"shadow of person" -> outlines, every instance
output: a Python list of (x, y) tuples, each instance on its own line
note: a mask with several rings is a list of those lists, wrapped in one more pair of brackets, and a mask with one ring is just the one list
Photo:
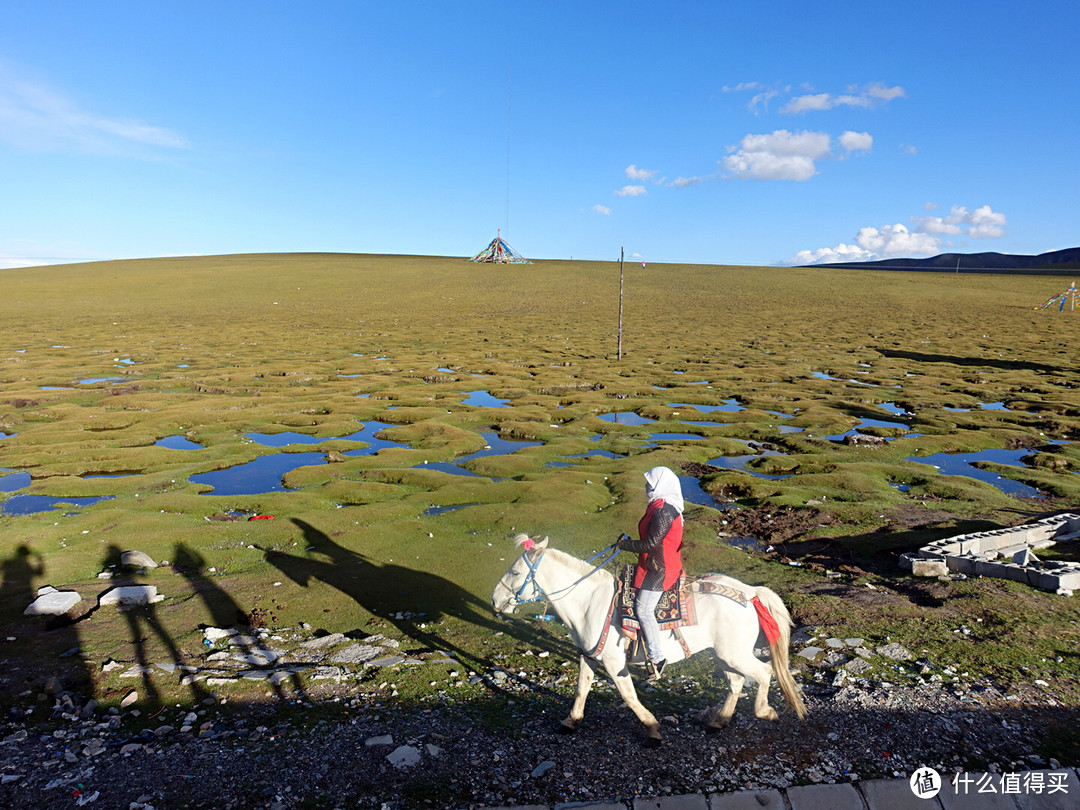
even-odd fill
[[(69, 691), (93, 696), (92, 678), (81, 653), (81, 644), (75, 624), (82, 611), (78, 605), (65, 614), (56, 616), (24, 618), (24, 611), (38, 596), (35, 582), (42, 582), (47, 571), (40, 554), (24, 542), (0, 563), (0, 617), (5, 628), (4, 635), (16, 640), (5, 648), (5, 664), (0, 670), (0, 691), (12, 696), (26, 688), (43, 686), (49, 691), (59, 693)], [(32, 669), (19, 664), (25, 648), (27, 661), (44, 659), (52, 662), (44, 673), (36, 663)], [(62, 583), (55, 583), (58, 588), (63, 589)]]
[(336, 589), (376, 617), (391, 624), (403, 635), (419, 643), (429, 650), (448, 653), (463, 664), (470, 662), (479, 667), (491, 666), (491, 662), (475, 651), (465, 649), (437, 629), (437, 624), (443, 617), (451, 617), (495, 633), (504, 632), (524, 640), (524, 631), (499, 622), (491, 614), (490, 606), (453, 582), (434, 574), (397, 565), (376, 563), (359, 553), (339, 545), (323, 532), (305, 521), (293, 517), (292, 522), (300, 529), (309, 552), (308, 556), (289, 555), (278, 551), (265, 551), (266, 559), (303, 588), (316, 579)]
[[(161, 705), (162, 695), (151, 675), (162, 674), (178, 674), (181, 681), (190, 664), (162, 623), (154, 603), (118, 606), (127, 623), (135, 658), (146, 694), (151, 703)], [(165, 663), (151, 662), (151, 644), (154, 648), (163, 647), (172, 661)], [(189, 683), (193, 699), (198, 700), (206, 699), (210, 694), (197, 682), (193, 681)], [(112, 584), (117, 587), (140, 584), (133, 575), (126, 575), (114, 580)], [(119, 560), (122, 551), (112, 544), (107, 550), (105, 558), (106, 565), (111, 560)]]
[[(182, 544), (176, 544), (173, 557), (173, 569), (188, 581), (193, 591), (203, 602), (209, 614), (212, 627), (229, 628), (238, 623), (248, 624), (247, 614), (231, 595), (205, 574), (205, 560), (201, 555)], [(252, 669), (264, 669), (257, 662), (268, 658), (266, 649), (260, 646), (248, 634), (240, 634), (233, 638), (240, 641), (230, 645), (241, 658), (252, 665)], [(273, 675), (268, 680), (278, 701), (290, 700), (278, 678)], [(296, 671), (291, 671), (288, 677), (297, 695), (302, 698), (306, 696), (300, 679)]]

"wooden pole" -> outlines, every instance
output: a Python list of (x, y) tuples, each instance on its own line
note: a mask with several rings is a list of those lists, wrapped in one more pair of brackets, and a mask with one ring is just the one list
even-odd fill
[(620, 277), (619, 298), (618, 321), (618, 338), (617, 359), (621, 362), (622, 353), (623, 315), (624, 270), (624, 254), (625, 248), (621, 246), (620, 253)]

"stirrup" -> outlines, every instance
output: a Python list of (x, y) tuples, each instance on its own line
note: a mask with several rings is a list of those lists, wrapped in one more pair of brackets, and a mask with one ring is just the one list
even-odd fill
[(662, 659), (658, 662), (648, 661), (648, 668), (650, 673), (646, 680), (649, 682), (656, 682), (660, 680), (667, 663), (666, 659)]
[(648, 662), (644, 642), (639, 638), (631, 641), (627, 653), (627, 664), (630, 666), (646, 668)]

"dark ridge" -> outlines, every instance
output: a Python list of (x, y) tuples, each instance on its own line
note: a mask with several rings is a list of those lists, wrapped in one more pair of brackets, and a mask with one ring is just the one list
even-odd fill
[(1071, 275), (1080, 269), (1080, 248), (1070, 248), (1036, 255), (1005, 254), (994, 252), (986, 252), (969, 254), (947, 253), (925, 259), (909, 258), (900, 258), (869, 262), (829, 263), (803, 266), (861, 269), (944, 272), (1037, 274), (1044, 275)]

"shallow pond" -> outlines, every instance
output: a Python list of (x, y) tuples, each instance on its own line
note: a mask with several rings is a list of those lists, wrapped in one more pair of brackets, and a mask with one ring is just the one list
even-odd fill
[(495, 397), (485, 390), (480, 390), (469, 393), (466, 399), (462, 400), (462, 404), (478, 407), (508, 407), (510, 399), (500, 399)]
[(732, 508), (731, 504), (721, 501), (703, 490), (698, 479), (692, 476), (678, 476), (681, 483), (683, 497), (686, 502), (720, 510)]
[(616, 424), (631, 426), (637, 426), (655, 423), (658, 420), (643, 417), (632, 411), (625, 412), (611, 412), (597, 415), (601, 420)]
[(870, 419), (862, 419), (859, 424), (845, 432), (840, 434), (834, 434), (824, 437), (833, 441), (843, 441), (846, 437), (861, 431), (862, 428), (867, 427), (899, 428), (906, 431), (910, 430), (909, 425), (904, 423), (887, 420)]
[(475, 503), (467, 503), (465, 504), (442, 506), (431, 506), (423, 512), (423, 516), (435, 516), (462, 509), (471, 506), (479, 505)]
[(460, 465), (477, 458), (498, 455), (508, 455), (518, 450), (530, 447), (542, 446), (542, 442), (503, 439), (494, 431), (480, 433), (485, 440), (486, 446), (480, 450), (449, 462), (426, 462), (418, 465), (414, 465), (413, 469), (433, 469), (452, 474), (473, 477), (483, 477), (466, 469)]
[(717, 405), (687, 404), (689, 403), (667, 403), (669, 407), (678, 408), (692, 408), (704, 412), (711, 412), (715, 411), (728, 412), (738, 412), (746, 409), (739, 404), (735, 398), (730, 398), (723, 401), (723, 404)]
[(101, 377), (81, 379), (77, 381), (80, 384), (92, 384), (104, 382), (117, 382), (125, 380), (125, 377), (115, 376), (111, 376), (109, 377)]
[(212, 492), (204, 494), (221, 495), (249, 495), (288, 490), (281, 481), (284, 475), (300, 467), (327, 464), (325, 454), (320, 452), (284, 453), (261, 457), (250, 462), (228, 468), (190, 476), (189, 480), (193, 483), (213, 486)]
[(4, 469), (0, 469), (0, 492), (11, 493), (25, 488), (29, 486), (31, 482), (31, 477), (29, 473), (25, 472), (20, 472)]
[(1028, 497), (1041, 495), (1039, 490), (1026, 484), (1004, 477), (993, 471), (981, 469), (972, 466), (972, 462), (988, 462), (1012, 466), (1024, 467), (1021, 458), (1032, 453), (1030, 449), (1007, 450), (1003, 449), (990, 449), (971, 453), (939, 453), (927, 456), (909, 456), (905, 460), (934, 466), (944, 474), (967, 477), (989, 483), (1005, 493)]
[(192, 441), (181, 435), (174, 435), (165, 437), (155, 442), (155, 446), (165, 447), (170, 449), (185, 450), (199, 450), (206, 449), (201, 445)]
[(27, 515), (52, 510), (62, 506), (88, 506), (106, 500), (110, 500), (115, 496), (91, 497), (72, 497), (68, 498), (26, 494), (13, 496), (3, 503), (0, 513), (10, 515)]

